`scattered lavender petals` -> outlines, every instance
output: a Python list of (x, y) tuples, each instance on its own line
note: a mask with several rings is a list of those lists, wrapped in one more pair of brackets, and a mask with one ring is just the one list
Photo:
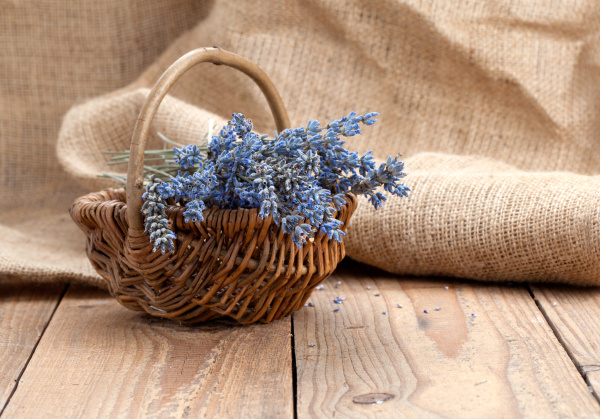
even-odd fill
[(450, 288), (447, 286), (445, 286), (444, 289), (447, 290)]
[(382, 295), (378, 292), (374, 293), (374, 296), (378, 296)]
[(398, 308), (403, 308), (403, 305), (399, 303), (396, 304)]
[(366, 289), (369, 290), (371, 289), (371, 286), (366, 286)]
[(430, 312), (426, 309), (425, 308), (424, 313), (428, 313)]
[(473, 317), (476, 317), (476, 314), (475, 313), (471, 313), (472, 318)]
[(314, 304), (312, 302), (308, 302), (303, 306), (308, 307), (314, 307)]
[(386, 311), (382, 311), (382, 314), (385, 315), (388, 313)]
[(337, 281), (335, 287), (335, 288), (339, 288), (340, 284), (341, 286), (341, 281)]
[(440, 311), (440, 308), (439, 307), (435, 307), (436, 312), (437, 311)]
[(324, 289), (324, 285), (318, 285), (316, 288), (316, 290), (322, 290)]
[(343, 302), (344, 301), (338, 298), (337, 298), (332, 301), (336, 304), (342, 304)]
[(333, 308), (333, 312), (338, 312), (341, 310), (339, 308), (335, 308), (334, 310)]
[(313, 343), (309, 343), (308, 346), (311, 347), (315, 347), (315, 344)]
[(557, 303), (558, 302), (553, 302), (552, 305), (552, 307), (556, 307)]

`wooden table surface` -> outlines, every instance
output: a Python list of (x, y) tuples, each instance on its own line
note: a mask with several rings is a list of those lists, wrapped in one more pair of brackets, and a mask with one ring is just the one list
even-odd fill
[[(1, 418), (75, 418), (152, 417), (161, 418), (228, 417), (251, 418), (365, 417), (538, 418), (565, 417), (600, 417), (600, 289), (542, 285), (480, 283), (441, 278), (410, 278), (389, 274), (351, 262), (344, 262), (310, 299), (315, 307), (306, 307), (287, 318), (264, 325), (241, 326), (223, 319), (191, 328), (123, 308), (104, 291), (73, 285), (39, 285), (0, 280), (0, 404)], [(342, 305), (332, 302), (337, 297), (345, 298)]]

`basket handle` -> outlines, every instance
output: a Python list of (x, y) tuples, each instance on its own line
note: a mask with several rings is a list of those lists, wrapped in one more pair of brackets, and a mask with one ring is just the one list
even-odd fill
[(180, 58), (167, 69), (157, 82), (149, 94), (137, 119), (130, 147), (130, 156), (127, 177), (127, 220), (130, 228), (143, 230), (143, 221), (141, 211), (142, 205), (144, 152), (149, 131), (154, 117), (161, 102), (172, 85), (187, 71), (196, 65), (203, 62), (211, 62), (216, 65), (226, 65), (234, 68), (248, 75), (260, 88), (268, 102), (278, 130), (282, 131), (290, 126), (288, 116), (280, 96), (271, 80), (257, 65), (238, 55), (218, 48), (218, 47), (195, 49)]

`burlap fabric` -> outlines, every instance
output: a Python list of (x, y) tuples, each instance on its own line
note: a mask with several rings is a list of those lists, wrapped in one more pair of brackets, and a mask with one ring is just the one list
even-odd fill
[[(349, 257), (402, 274), (441, 275), (487, 280), (551, 281), (600, 286), (600, 234), (598, 202), (600, 195), (600, 154), (595, 152), (600, 138), (600, 4), (593, 1), (526, 0), (485, 2), (459, 1), (230, 1), (200, 2), (196, 0), (75, 2), (41, 0), (24, 4), (9, 3), (0, 15), (0, 36), (6, 52), (0, 55), (0, 122), (2, 173), (0, 272), (45, 280), (75, 280), (101, 284), (85, 257), (83, 236), (70, 220), (66, 210), (76, 195), (110, 186), (95, 175), (108, 170), (103, 150), (127, 149), (135, 119), (146, 93), (166, 67), (183, 54), (198, 47), (216, 45), (254, 61), (272, 77), (288, 109), (293, 127), (305, 124), (310, 118), (326, 122), (352, 110), (381, 112), (381, 121), (348, 143), (361, 152), (371, 149), (378, 158), (403, 152), (413, 193), (409, 199), (392, 199), (376, 213), (364, 200), (353, 217), (346, 240)], [(210, 118), (221, 124), (234, 111), (251, 116), (257, 130), (269, 133), (274, 129), (265, 99), (249, 79), (231, 69), (205, 64), (191, 71), (176, 86), (159, 111), (154, 128), (181, 142), (192, 143), (205, 134)]]

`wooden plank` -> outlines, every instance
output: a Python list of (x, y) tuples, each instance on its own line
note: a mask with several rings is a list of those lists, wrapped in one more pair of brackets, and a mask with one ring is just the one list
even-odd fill
[(123, 308), (103, 291), (72, 287), (66, 294), (27, 368), (19, 386), (6, 410), (9, 418), (124, 417), (293, 417), (293, 392), (290, 323), (289, 318), (263, 325), (241, 326), (229, 321), (215, 321), (196, 327), (182, 326), (173, 322), (154, 318)]
[[(315, 291), (311, 299), (315, 307), (307, 307), (294, 314), (297, 375), (297, 409), (299, 418), (344, 416), (352, 417), (600, 417), (598, 403), (589, 392), (588, 387), (560, 344), (525, 288), (481, 283), (460, 283), (435, 279), (410, 279), (363, 268), (355, 264), (347, 264), (329, 279), (322, 291)], [(383, 396), (368, 396), (374, 394), (391, 394), (393, 399), (377, 404), (358, 404)], [(341, 305), (334, 304), (332, 300), (338, 296), (347, 298)], [(333, 285), (341, 280), (339, 289)], [(395, 307), (400, 302), (404, 308)]]
[(3, 410), (15, 387), (20, 376), (55, 309), (65, 288), (65, 285), (43, 285), (14, 280), (2, 279), (0, 283), (0, 412)]
[(600, 376), (598, 372), (600, 368), (600, 288), (585, 288), (565, 286), (536, 286), (531, 287), (535, 298), (547, 319), (556, 332), (582, 374), (587, 378), (596, 393), (600, 394)]
[(600, 388), (600, 370), (596, 369), (594, 370), (588, 371), (586, 374), (586, 378), (588, 381), (590, 387), (590, 391), (597, 397), (595, 398), (599, 398), (598, 388), (599, 390)]

